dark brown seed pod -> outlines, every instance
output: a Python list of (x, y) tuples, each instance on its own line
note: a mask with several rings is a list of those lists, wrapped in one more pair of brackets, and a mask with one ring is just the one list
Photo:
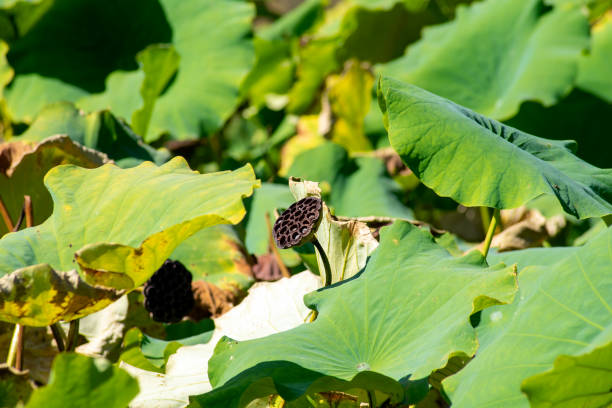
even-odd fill
[(174, 323), (179, 321), (190, 312), (194, 305), (194, 299), (192, 289), (192, 276), (182, 263), (168, 259), (151, 277), (145, 284), (143, 292), (145, 296), (145, 307), (150, 313), (154, 321)]
[(302, 245), (307, 242), (311, 241), (320, 222), (322, 211), (322, 202), (319, 197), (309, 196), (294, 203), (282, 213), (276, 221), (273, 228), (273, 236), (276, 244), (279, 248), (284, 249)]

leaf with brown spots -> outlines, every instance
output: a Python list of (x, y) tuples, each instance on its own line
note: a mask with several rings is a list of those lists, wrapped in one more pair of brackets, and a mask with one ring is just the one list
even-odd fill
[(85, 169), (70, 165), (56, 167), (47, 174), (44, 181), (54, 199), (54, 213), (43, 224), (4, 236), (0, 241), (0, 320), (36, 326), (49, 325), (58, 321), (76, 319), (101, 309), (125, 293), (144, 283), (183, 240), (206, 227), (222, 223), (238, 223), (245, 214), (242, 197), (249, 196), (258, 184), (250, 165), (232, 172), (222, 172), (203, 175), (190, 170), (184, 159), (177, 157), (159, 168), (149, 162), (130, 169), (121, 169), (111, 164), (94, 169)]
[[(33, 224), (40, 224), (51, 215), (53, 206), (51, 197), (43, 183), (44, 176), (52, 168), (61, 164), (73, 164), (87, 168), (94, 168), (110, 161), (106, 155), (85, 147), (62, 135), (58, 135), (46, 139), (37, 144), (36, 143), (20, 141), (0, 144), (0, 195), (13, 222), (17, 220), (22, 209), (25, 194), (32, 197), (33, 209)], [(0, 223), (0, 236), (8, 232), (7, 228), (4, 223)]]

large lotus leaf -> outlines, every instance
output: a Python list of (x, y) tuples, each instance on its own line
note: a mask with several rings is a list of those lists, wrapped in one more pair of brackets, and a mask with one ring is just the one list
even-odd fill
[[(135, 55), (149, 45), (157, 43), (171, 43), (180, 56), (180, 67), (164, 93), (157, 99), (147, 131), (143, 136), (148, 141), (157, 139), (161, 133), (168, 132), (178, 139), (194, 138), (217, 130), (234, 109), (237, 102), (239, 85), (252, 64), (253, 51), (252, 42), (248, 38), (253, 10), (252, 6), (243, 2), (227, 0), (187, 1), (165, 0), (152, 2), (140, 0), (136, 2), (109, 4), (101, 1), (69, 1), (55, 2), (27, 33), (13, 44), (8, 58), (15, 68), (16, 77), (7, 96), (11, 113), (17, 120), (28, 121), (47, 103), (61, 100), (80, 101), (84, 105), (110, 102), (125, 118), (130, 118), (136, 109), (141, 107), (141, 87), (146, 85), (152, 71), (143, 66), (139, 71)], [(92, 102), (87, 100), (90, 95), (101, 93), (107, 85), (107, 92)], [(152, 70), (165, 69), (163, 57)], [(138, 129), (143, 130), (142, 122), (137, 122)], [(54, 39), (50, 46), (48, 38)], [(113, 73), (106, 83), (107, 76)]]
[(251, 399), (277, 392), (286, 400), (292, 400), (309, 391), (335, 389), (346, 381), (364, 381), (354, 387), (391, 392), (392, 403), (402, 399), (402, 392), (393, 391), (399, 380), (418, 379), (428, 376), (434, 370), (444, 366), (452, 355), (473, 355), (478, 347), (475, 332), (469, 322), (469, 315), (490, 305), (510, 302), (516, 290), (514, 269), (502, 265), (488, 268), (478, 251), (461, 258), (455, 258), (434, 242), (430, 234), (408, 223), (398, 222), (382, 231), (381, 243), (362, 274), (340, 284), (308, 294), (305, 298), (306, 305), (319, 311), (316, 321), (288, 331), (260, 339), (238, 343), (227, 339), (218, 345), (215, 354), (209, 363), (209, 376), (216, 389), (195, 399), (204, 406), (245, 406)]
[(602, 407), (612, 405), (612, 392), (609, 387), (612, 382), (612, 342), (607, 345), (596, 349), (591, 352), (575, 357), (562, 355), (555, 359), (553, 370), (531, 377), (524, 381), (521, 388), (527, 395), (530, 401), (530, 406), (536, 408), (569, 408), (578, 406), (583, 407)]
[(27, 141), (40, 141), (50, 136), (58, 134), (67, 134), (73, 141), (105, 153), (121, 167), (135, 166), (143, 161), (152, 161), (160, 165), (168, 159), (169, 154), (164, 151), (158, 151), (143, 143), (140, 137), (136, 134), (122, 121), (107, 111), (95, 112), (88, 114), (76, 109), (74, 105), (68, 102), (61, 102), (45, 106), (27, 130), (17, 139)]
[[(588, 46), (589, 32), (587, 17), (579, 7), (558, 7), (548, 11), (541, 0), (488, 0), (471, 6), (458, 8), (456, 20), (425, 30), (421, 41), (408, 49), (405, 56), (380, 68), (383, 74), (421, 87), (490, 117), (504, 119), (513, 116), (518, 110), (521, 103), (528, 100), (541, 101), (546, 107), (556, 103), (560, 96), (570, 91), (578, 74), (578, 63), (582, 50)], [(549, 70), (551, 66), (555, 67), (554, 73)]]
[(205, 280), (223, 289), (233, 291), (245, 291), (253, 283), (253, 279), (247, 253), (242, 242), (231, 226), (225, 225), (220, 225), (201, 230), (185, 240), (174, 250), (170, 258), (182, 262), (192, 274), (194, 280)]
[[(141, 68), (136, 71), (115, 71), (106, 78), (106, 89), (102, 93), (90, 95), (76, 101), (78, 107), (87, 111), (110, 109), (125, 120), (131, 120), (134, 130), (141, 135), (145, 135), (155, 106), (156, 100), (168, 85), (178, 69), (180, 57), (172, 45), (166, 44), (155, 44), (149, 46), (137, 54), (136, 58)], [(138, 88), (140, 92), (130, 92)]]
[(522, 105), (518, 114), (504, 123), (531, 134), (546, 138), (559, 140), (572, 139), (578, 143), (576, 155), (589, 163), (601, 168), (612, 168), (612, 155), (607, 153), (612, 150), (612, 138), (608, 118), (612, 117), (612, 104), (579, 89), (575, 88), (570, 94), (555, 105), (550, 107), (545, 107), (536, 102), (527, 102)]
[[(0, 150), (4, 155), (10, 152), (6, 168), (0, 169), (0, 194), (13, 223), (17, 222), (24, 204), (24, 196), (29, 195), (32, 201), (33, 224), (40, 224), (52, 213), (52, 198), (43, 183), (44, 176), (52, 168), (61, 164), (73, 164), (83, 167), (90, 168), (97, 167), (109, 161), (107, 156), (82, 146), (72, 141), (67, 136), (55, 136), (43, 140), (38, 144), (19, 141), (1, 144)], [(0, 236), (9, 232), (5, 224), (0, 222)]]
[(101, 358), (94, 359), (74, 353), (61, 353), (56, 358), (53, 365), (50, 383), (46, 386), (35, 390), (26, 406), (30, 408), (56, 408), (71, 406), (98, 408), (124, 408), (138, 393), (139, 388), (136, 379), (132, 378), (125, 370), (113, 366), (110, 361)]
[(579, 68), (579, 72), (577, 80), (577, 84), (580, 88), (590, 92), (612, 103), (612, 74), (610, 66), (610, 62), (612, 58), (612, 16), (607, 16), (603, 19), (605, 21), (593, 27), (591, 51), (590, 54), (581, 58)]
[[(48, 220), (40, 226), (5, 235), (0, 241), (0, 319), (30, 325), (48, 325), (61, 319), (72, 320), (101, 309), (124, 292), (143, 284), (182, 241), (203, 228), (222, 223), (238, 223), (245, 213), (241, 198), (250, 195), (257, 185), (252, 168), (248, 165), (233, 172), (224, 172), (201, 175), (190, 170), (184, 159), (177, 157), (159, 168), (148, 161), (132, 169), (121, 169), (111, 164), (89, 170), (70, 165), (56, 167), (47, 173), (45, 183), (54, 200), (54, 212)], [(82, 275), (77, 273), (77, 265)]]
[(566, 212), (578, 218), (600, 217), (612, 213), (612, 169), (600, 169), (590, 165), (572, 154), (573, 142), (543, 139), (502, 124), (415, 86), (384, 77), (379, 84), (379, 103), (384, 114), (391, 144), (404, 161), (423, 183), (442, 196), (448, 196), (466, 206), (486, 206), (504, 209), (517, 207), (543, 194), (556, 196)]
[[(320, 224), (315, 235), (326, 254), (330, 265), (331, 281), (326, 284), (336, 283), (354, 276), (361, 271), (366, 265), (368, 258), (378, 246), (378, 242), (366, 224), (355, 219), (348, 219), (340, 220), (333, 216), (324, 202)], [(318, 183), (291, 178), (289, 183), (292, 193), (297, 201), (309, 196), (321, 197)], [(319, 273), (326, 270), (318, 250), (316, 255)]]
[(329, 196), (329, 205), (334, 208), (335, 215), (350, 217), (365, 217), (372, 216), (408, 219), (413, 219), (411, 210), (402, 204), (397, 196), (400, 191), (400, 187), (394, 180), (389, 177), (381, 160), (373, 157), (359, 157), (355, 159), (350, 159), (345, 149), (336, 144), (328, 142), (322, 145), (306, 151), (297, 156), (287, 173), (291, 176), (323, 183), (328, 183), (331, 188)]
[(252, 5), (238, 1), (160, 0), (173, 30), (173, 44), (181, 59), (177, 74), (167, 91), (157, 100), (154, 111), (145, 140), (155, 140), (162, 132), (169, 132), (175, 137), (181, 139), (195, 138), (203, 133), (208, 134), (217, 130), (233, 111), (238, 101), (239, 86), (253, 64), (254, 52), (252, 43), (249, 39), (253, 9)]
[(459, 373), (443, 382), (445, 388), (450, 395), (454, 407), (527, 407), (528, 403), (526, 396), (521, 393), (521, 382), (527, 378), (551, 368), (556, 357), (561, 354), (572, 356), (583, 354), (612, 341), (612, 307), (612, 277), (609, 272), (612, 261), (612, 228), (608, 228), (585, 246), (572, 250), (552, 264), (523, 267), (519, 275), (519, 291), (512, 305), (491, 308), (484, 311), (477, 332), (480, 345), (477, 356)]
[(15, 79), (7, 95), (9, 108), (14, 118), (19, 121), (30, 121), (46, 103), (64, 100), (75, 101), (81, 97), (104, 90), (106, 76), (116, 70), (134, 70), (138, 67), (134, 58), (136, 53), (150, 44), (169, 42), (173, 37), (172, 29), (160, 3), (142, 0), (109, 4), (101, 1), (87, 1), (69, 0), (51, 3), (46, 7), (41, 5), (36, 12), (40, 14), (25, 32), (18, 20), (33, 12), (29, 9), (16, 10), (14, 17), (22, 34), (10, 44), (9, 61), (15, 69)]

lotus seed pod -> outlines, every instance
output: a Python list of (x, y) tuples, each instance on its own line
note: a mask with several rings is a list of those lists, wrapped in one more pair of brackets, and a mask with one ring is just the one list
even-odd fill
[(145, 307), (149, 312), (155, 321), (170, 323), (174, 323), (179, 321), (190, 312), (194, 305), (194, 299), (192, 289), (192, 275), (181, 262), (177, 261), (166, 260), (162, 266), (157, 270), (145, 284), (143, 292), (145, 296)]
[(321, 220), (322, 208), (322, 202), (319, 197), (309, 196), (294, 203), (279, 216), (274, 225), (273, 230), (273, 236), (277, 246), (283, 249), (299, 246), (307, 242), (311, 241)]

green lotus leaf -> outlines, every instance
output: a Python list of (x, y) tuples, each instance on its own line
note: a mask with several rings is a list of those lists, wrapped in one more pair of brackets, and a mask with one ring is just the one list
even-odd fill
[[(141, 0), (135, 2), (110, 4), (100, 1), (83, 2), (72, 0), (52, 4), (23, 36), (10, 45), (9, 60), (15, 69), (16, 76), (7, 93), (9, 111), (16, 120), (28, 122), (47, 103), (65, 100), (99, 108), (101, 102), (128, 120), (141, 108), (145, 117), (137, 117), (135, 125), (147, 141), (155, 140), (164, 132), (180, 139), (196, 138), (217, 130), (233, 111), (238, 101), (239, 86), (252, 65), (253, 55), (252, 41), (248, 38), (253, 11), (251, 4), (231, 0), (183, 1), (164, 0), (153, 3)], [(167, 52), (148, 60), (140, 55), (141, 69), (137, 63), (137, 53), (149, 46), (158, 43), (172, 44), (181, 59), (175, 76), (170, 80), (169, 73), (175, 61), (169, 61)], [(157, 98), (153, 110), (152, 99), (163, 89), (163, 93)], [(146, 127), (147, 117), (150, 110), (152, 115)], [(217, 24), (221, 18), (225, 24)], [(169, 86), (164, 89), (163, 81)]]
[(170, 258), (181, 262), (192, 274), (194, 280), (203, 280), (214, 284), (223, 289), (233, 291), (245, 291), (253, 284), (253, 279), (246, 249), (237, 234), (231, 226), (225, 225), (220, 225), (201, 230), (185, 240), (174, 250)]
[[(41, 140), (40, 143), (26, 143), (19, 141), (0, 144), (0, 151), (9, 155), (10, 159), (6, 168), (0, 169), (0, 196), (13, 223), (17, 222), (24, 204), (24, 196), (29, 195), (32, 200), (33, 225), (40, 224), (52, 214), (52, 198), (43, 183), (44, 176), (52, 168), (61, 164), (73, 164), (87, 168), (97, 167), (109, 161), (106, 155), (84, 147), (65, 136), (58, 135)], [(0, 237), (8, 232), (7, 226), (2, 222), (0, 226)]]
[[(112, 109), (113, 113), (127, 120), (131, 118), (131, 122), (135, 132), (141, 135), (145, 135), (147, 131), (157, 99), (168, 85), (178, 69), (180, 57), (172, 45), (166, 44), (155, 44), (149, 46), (135, 56), (140, 66), (138, 71), (115, 71), (106, 78), (106, 88), (104, 92), (88, 96), (75, 102), (79, 108), (89, 111)], [(139, 88), (141, 92), (125, 92)]]
[(609, 388), (612, 381), (612, 342), (607, 345), (596, 349), (591, 352), (574, 357), (562, 355), (555, 359), (553, 370), (529, 378), (522, 383), (521, 389), (529, 398), (531, 407), (537, 408), (552, 407), (570, 407), (574, 406), (589, 407), (598, 407), (609, 406), (612, 402), (612, 393)]
[(452, 355), (474, 355), (478, 345), (474, 330), (468, 321), (471, 314), (490, 305), (511, 302), (516, 288), (514, 268), (501, 265), (488, 268), (478, 251), (461, 258), (455, 258), (436, 244), (429, 233), (403, 221), (382, 229), (381, 242), (362, 274), (342, 283), (305, 295), (306, 305), (319, 311), (316, 321), (285, 332), (250, 341), (237, 342), (226, 339), (218, 345), (215, 354), (209, 363), (209, 376), (215, 388), (212, 392), (193, 398), (204, 406), (242, 407), (257, 397), (278, 393), (286, 400), (290, 401), (308, 392), (336, 389), (336, 384), (361, 378), (365, 380), (356, 387), (391, 393), (391, 403), (402, 401), (403, 392), (392, 392), (398, 381), (405, 383), (428, 376), (433, 370), (444, 366)]
[(238, 102), (239, 86), (253, 64), (254, 54), (252, 42), (249, 38), (253, 14), (253, 5), (231, 0), (186, 1), (160, 0), (173, 31), (173, 44), (181, 59), (177, 74), (170, 86), (156, 102), (154, 112), (145, 137), (146, 141), (154, 140), (162, 133), (168, 132), (178, 139), (198, 138), (202, 133), (209, 134), (219, 129), (234, 110)]
[(101, 358), (95, 359), (74, 353), (61, 353), (55, 359), (52, 369), (51, 380), (49, 384), (34, 391), (26, 407), (31, 408), (49, 408), (75, 406), (98, 408), (124, 408), (138, 393), (139, 389), (138, 382), (122, 369), (112, 365), (110, 361)]
[(583, 56), (580, 61), (577, 84), (580, 88), (597, 95), (608, 102), (612, 104), (612, 81), (610, 73), (610, 61), (612, 57), (612, 18), (608, 17), (601, 25), (596, 25), (593, 30), (592, 37), (592, 42), (590, 55)]
[(384, 77), (379, 84), (379, 102), (384, 115), (391, 145), (420, 180), (439, 195), (449, 197), (466, 206), (485, 206), (503, 209), (517, 207), (543, 194), (555, 196), (566, 212), (578, 218), (601, 217), (612, 213), (612, 169), (600, 169), (590, 165), (572, 154), (575, 142), (543, 139), (502, 124), (415, 86)]
[(457, 9), (457, 18), (451, 22), (424, 30), (422, 40), (407, 49), (405, 56), (380, 68), (381, 74), (416, 85), (490, 117), (503, 120), (514, 115), (522, 102), (530, 100), (540, 101), (546, 106), (552, 105), (572, 88), (578, 73), (578, 64), (582, 51), (589, 46), (589, 29), (587, 15), (577, 6), (547, 8), (541, 0), (488, 0)]
[(238, 223), (246, 213), (240, 199), (251, 194), (258, 183), (249, 165), (232, 172), (224, 172), (202, 175), (190, 170), (184, 159), (178, 157), (159, 167), (147, 162), (130, 169), (121, 169), (111, 164), (89, 170), (70, 165), (54, 167), (44, 179), (54, 201), (54, 211), (50, 218), (39, 226), (7, 234), (0, 241), (0, 319), (28, 325), (48, 325), (61, 319), (72, 320), (101, 309), (120, 295), (144, 283), (172, 253), (179, 243), (203, 228), (222, 223)]
[(128, 126), (109, 111), (103, 111), (87, 114), (77, 109), (71, 102), (58, 102), (44, 107), (37, 116), (31, 125), (17, 140), (38, 142), (50, 136), (58, 134), (66, 134), (74, 141), (80, 144), (105, 153), (121, 167), (128, 167), (137, 165), (144, 161), (152, 161), (160, 165), (168, 159), (169, 154), (165, 150), (158, 151), (143, 143), (140, 137), (131, 130)]
[(154, 109), (156, 100), (162, 93), (173, 77), (176, 73), (179, 66), (180, 57), (176, 50), (170, 45), (154, 45), (148, 47), (137, 55), (137, 60), (141, 65), (145, 75), (140, 90), (143, 101), (143, 106), (132, 114), (132, 124), (136, 133), (143, 135), (146, 134)]
[[(552, 368), (553, 363), (559, 355), (576, 356), (591, 352), (595, 348), (608, 344), (612, 339), (612, 307), (612, 282), (610, 276), (610, 265), (612, 261), (612, 228), (609, 228), (584, 246), (569, 250), (555, 262), (524, 267), (518, 276), (519, 291), (512, 305), (494, 307), (484, 311), (477, 332), (480, 345), (477, 356), (459, 373), (443, 381), (444, 388), (449, 394), (454, 407), (529, 407), (528, 399), (521, 391), (521, 381)], [(557, 391), (571, 393), (573, 389), (578, 392), (580, 388), (571, 388), (568, 384)], [(593, 372), (594, 378), (587, 381), (593, 385), (602, 378)], [(525, 385), (534, 384), (538, 381), (528, 380)], [(579, 377), (583, 384), (588, 377)]]
[[(134, 2), (109, 4), (101, 1), (91, 1), (83, 2), (70, 0), (59, 2), (43, 2), (27, 8), (15, 7), (12, 12), (19, 34), (14, 41), (10, 42), (9, 61), (15, 70), (15, 78), (7, 93), (9, 111), (15, 120), (28, 122), (48, 103), (59, 101), (75, 101), (85, 96), (103, 91), (107, 75), (116, 70), (132, 71), (138, 68), (135, 59), (136, 53), (150, 44), (170, 42), (173, 35), (171, 26), (160, 3), (140, 0)], [(138, 96), (138, 87), (133, 92)]]
[(398, 197), (400, 186), (388, 176), (383, 163), (380, 159), (372, 157), (358, 157), (350, 160), (346, 151), (340, 146), (329, 142), (322, 145), (306, 151), (297, 156), (289, 171), (291, 176), (313, 181), (330, 183), (331, 191), (328, 204), (334, 209), (334, 215), (348, 217), (367, 217), (372, 216), (405, 219), (413, 219), (412, 210), (402, 204)]

